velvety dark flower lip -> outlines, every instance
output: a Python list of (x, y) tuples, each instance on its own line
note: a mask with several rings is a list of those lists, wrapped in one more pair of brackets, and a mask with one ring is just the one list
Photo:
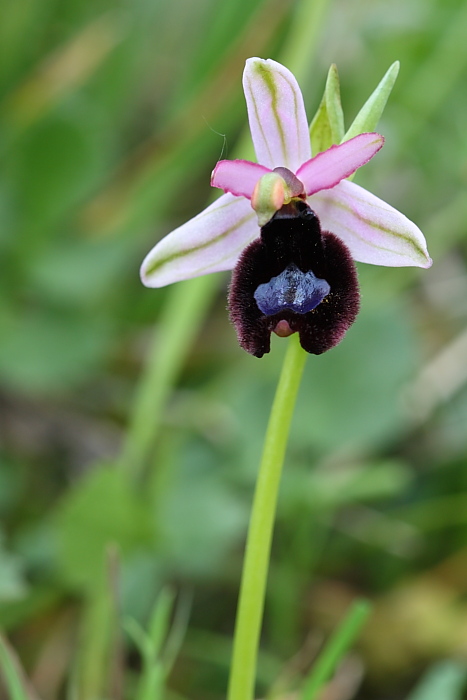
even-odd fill
[(320, 354), (338, 344), (356, 318), (359, 308), (359, 292), (355, 265), (348, 249), (340, 239), (331, 233), (322, 232), (318, 218), (306, 202), (297, 199), (286, 205), (261, 229), (261, 235), (244, 250), (234, 270), (229, 292), (229, 309), (232, 322), (236, 329), (240, 345), (251, 354), (260, 357), (269, 352), (271, 331), (283, 337), (298, 331), (302, 347), (309, 353)]
[(270, 59), (251, 58), (247, 60), (243, 80), (251, 133), (258, 163), (243, 161), (220, 161), (213, 174), (213, 184), (228, 191), (205, 210), (158, 242), (142, 262), (141, 275), (143, 283), (150, 287), (160, 287), (182, 280), (218, 271), (233, 269), (245, 247), (259, 236), (260, 228), (249, 199), (258, 180), (276, 168), (286, 167), (307, 185), (308, 202), (319, 217), (323, 230), (330, 230), (346, 244), (355, 260), (379, 265), (429, 267), (431, 263), (423, 234), (415, 224), (387, 203), (345, 178), (372, 157), (382, 144), (382, 137), (376, 134), (362, 134), (312, 158), (309, 132), (302, 94), (293, 74), (280, 64)]

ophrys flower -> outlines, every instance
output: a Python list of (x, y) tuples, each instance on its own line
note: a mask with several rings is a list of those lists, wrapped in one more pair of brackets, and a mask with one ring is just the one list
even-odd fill
[(381, 265), (429, 267), (431, 263), (423, 235), (417, 226), (394, 208), (346, 178), (363, 165), (381, 148), (384, 139), (376, 133), (361, 134), (312, 158), (309, 131), (302, 95), (294, 76), (276, 61), (253, 58), (247, 61), (243, 81), (251, 133), (258, 163), (246, 161), (220, 161), (213, 172), (212, 183), (226, 192), (203, 212), (162, 239), (145, 258), (141, 272), (144, 285), (156, 287), (208, 273), (235, 268), (229, 306), (241, 345), (251, 353), (260, 356), (269, 350), (269, 334), (274, 331), (283, 336), (298, 330), (302, 344), (308, 352), (320, 353), (332, 347), (341, 339), (358, 312), (358, 289), (352, 260)]

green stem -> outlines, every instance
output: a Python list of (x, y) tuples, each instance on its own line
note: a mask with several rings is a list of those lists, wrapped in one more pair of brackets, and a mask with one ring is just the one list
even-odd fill
[(280, 59), (294, 74), (299, 84), (310, 78), (310, 67), (314, 61), (320, 41), (323, 36), (323, 27), (330, 4), (330, 0), (303, 0), (297, 5), (292, 21), (287, 40), (282, 50)]
[(265, 439), (248, 532), (234, 640), (233, 654), (228, 696), (228, 700), (251, 700), (254, 696), (256, 664), (263, 612), (272, 537), (278, 492), (291, 421), (306, 357), (299, 343), (298, 335), (294, 334), (290, 339), (271, 412)]
[(195, 337), (210, 305), (218, 282), (217, 275), (209, 275), (178, 284), (171, 289), (160, 322), (157, 326), (148, 361), (140, 381), (123, 448), (119, 463), (120, 469), (137, 482), (141, 478), (153, 449), (163, 411), (174, 384), (180, 373)]

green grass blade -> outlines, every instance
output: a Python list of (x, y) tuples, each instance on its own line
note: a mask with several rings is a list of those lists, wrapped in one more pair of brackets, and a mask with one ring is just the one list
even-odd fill
[(163, 658), (164, 649), (170, 637), (170, 628), (175, 596), (171, 589), (165, 588), (160, 593), (154, 607), (147, 633), (134, 619), (126, 620), (125, 627), (138, 649), (143, 659), (142, 669), (135, 700), (162, 700), (165, 690), (165, 679), (169, 670)]
[(349, 612), (338, 628), (333, 634), (317, 659), (309, 676), (305, 682), (299, 700), (314, 700), (323, 686), (331, 677), (336, 668), (347, 652), (358, 635), (370, 612), (370, 604), (364, 600), (354, 602)]
[(174, 614), (174, 618), (166, 642), (164, 652), (164, 667), (166, 676), (169, 674), (178, 655), (186, 635), (192, 604), (192, 595), (189, 593), (182, 593), (179, 598)]
[(161, 663), (154, 660), (151, 664), (146, 666), (143, 673), (137, 695), (135, 700), (163, 700), (164, 695), (165, 675), (164, 670)]
[(466, 683), (467, 673), (467, 664), (456, 661), (448, 660), (439, 663), (430, 668), (415, 689), (409, 696), (407, 700), (461, 700)]
[(160, 593), (151, 618), (148, 631), (154, 657), (159, 657), (162, 650), (164, 641), (167, 637), (170, 624), (170, 620), (174, 605), (174, 592), (165, 587)]
[(9, 700), (39, 700), (38, 696), (28, 684), (25, 677), (16, 655), (5, 638), (0, 634), (0, 666), (4, 676), (5, 682), (9, 695)]
[(147, 465), (152, 449), (157, 439), (157, 431), (160, 426), (163, 409), (190, 351), (193, 342), (210, 305), (219, 282), (217, 275), (208, 275), (173, 286), (160, 322), (155, 332), (155, 341), (144, 374), (140, 381), (120, 463), (121, 469), (138, 481)]

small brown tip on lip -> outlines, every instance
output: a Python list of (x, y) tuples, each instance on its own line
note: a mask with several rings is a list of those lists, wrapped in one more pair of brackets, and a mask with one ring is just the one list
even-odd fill
[(293, 334), (295, 332), (291, 329), (287, 320), (281, 319), (277, 324), (273, 330), (274, 333), (280, 337), (287, 337)]

